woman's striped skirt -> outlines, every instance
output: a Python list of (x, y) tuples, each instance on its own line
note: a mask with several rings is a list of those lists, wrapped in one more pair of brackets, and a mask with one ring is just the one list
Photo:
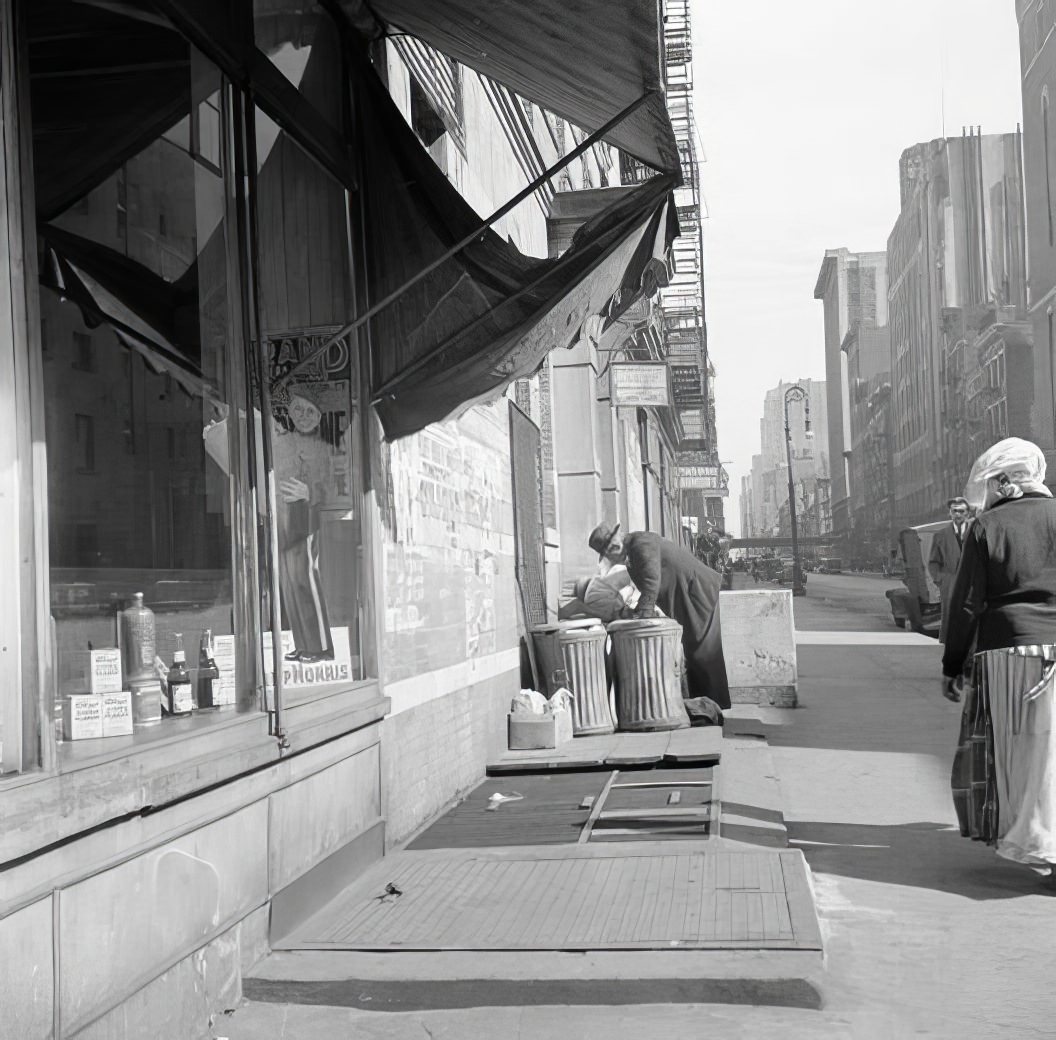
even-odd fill
[(965, 695), (958, 746), (950, 781), (961, 834), (996, 846), (998, 855), (1039, 868), (1056, 862), (1056, 725), (1056, 644), (993, 649), (975, 655)]

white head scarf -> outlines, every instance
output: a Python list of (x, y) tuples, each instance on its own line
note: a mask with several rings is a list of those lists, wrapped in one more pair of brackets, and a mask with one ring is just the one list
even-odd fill
[[(1044, 453), (1036, 444), (1014, 437), (1001, 440), (979, 456), (972, 468), (965, 490), (965, 497), (975, 510), (989, 509), (1001, 500), (1021, 497), (1025, 493), (1034, 493), (1052, 497), (1044, 482), (1046, 465)], [(1003, 476), (1008, 479), (997, 485), (996, 478)]]

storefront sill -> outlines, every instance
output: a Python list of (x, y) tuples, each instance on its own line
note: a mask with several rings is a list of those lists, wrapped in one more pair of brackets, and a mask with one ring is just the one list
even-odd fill
[(25, 774), (15, 783), (0, 784), (5, 825), (0, 835), (0, 865), (31, 856), (116, 820), (161, 807), (218, 786), (361, 729), (384, 718), (391, 704), (373, 681), (350, 688), (337, 688), (287, 709), (283, 719), (289, 745), (284, 751), (269, 730), (269, 716), (262, 712), (191, 717), (184, 720), (166, 720), (158, 726), (128, 737), (76, 742), (62, 746), (56, 773)]
[(268, 725), (266, 712), (235, 713), (234, 707), (180, 718), (166, 719), (156, 725), (139, 729), (130, 736), (63, 742), (58, 745), (57, 772), (63, 774), (103, 764), (133, 754), (143, 753), (192, 739), (197, 740), (215, 732), (224, 732), (224, 744), (230, 744), (230, 730), (248, 726), (267, 733)]
[[(73, 833), (62, 823), (61, 788), (56, 786), (60, 778), (51, 777), (52, 784), (37, 784), (40, 816), (31, 830), (28, 823), (20, 840), (30, 849), (17, 860), (0, 865), (0, 918), (50, 894), (54, 889), (67, 887), (235, 813), (257, 801), (311, 777), (378, 744), (381, 737), (377, 727), (368, 727), (333, 739), (300, 753), (276, 758), (274, 750), (263, 766), (240, 776), (234, 776), (206, 791), (199, 791), (159, 811), (127, 815), (123, 818), (107, 820), (86, 831)], [(192, 774), (197, 767), (193, 761), (185, 764)], [(88, 781), (92, 773), (79, 774)], [(273, 737), (269, 745), (278, 748)]]
[(390, 699), (382, 695), (377, 680), (372, 679), (352, 686), (334, 684), (314, 690), (312, 697), (292, 703), (287, 699), (282, 717), (282, 725), (287, 737), (298, 737), (298, 743), (302, 743), (306, 731), (315, 727), (321, 722), (336, 724), (329, 736), (348, 731), (381, 719), (390, 711)]
[(338, 705), (335, 710), (325, 714), (312, 713), (311, 715), (290, 713), (286, 718), (287, 726), (286, 730), (290, 752), (300, 752), (342, 735), (352, 732), (382, 720), (390, 712), (390, 698), (379, 696), (375, 687), (371, 700), (365, 702), (361, 699), (350, 704)]

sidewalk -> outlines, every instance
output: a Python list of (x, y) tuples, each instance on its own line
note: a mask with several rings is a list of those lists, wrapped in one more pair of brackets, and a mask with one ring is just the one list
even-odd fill
[[(794, 974), (765, 956), (706, 951), (600, 953), (462, 954), (460, 962), (448, 953), (440, 980), (434, 953), (415, 966), (406, 954), (345, 954), (372, 961), (333, 963), (299, 961), (293, 976), (283, 959), (307, 954), (272, 955), (254, 974), (318, 981), (319, 990), (301, 987), (294, 1003), (248, 1003), (217, 1025), (213, 1035), (234, 1040), (445, 1037), (605, 1038), (686, 1037), (882, 1038), (919, 1035), (941, 1038), (1038, 1038), (1052, 1036), (1051, 937), (1056, 929), (1056, 901), (1031, 872), (999, 860), (991, 850), (958, 837), (947, 784), (959, 709), (938, 695), (938, 648), (893, 629), (858, 639), (846, 631), (830, 642), (813, 633), (801, 643), (799, 709), (751, 708), (729, 728), (764, 732), (768, 742), (741, 737), (742, 755), (724, 755), (723, 801), (757, 810), (729, 823), (750, 828), (742, 836), (759, 842), (760, 802), (779, 801), (790, 847), (802, 849), (810, 865), (826, 950), (826, 964)], [(448, 1010), (379, 1011), (318, 1005), (327, 998), (326, 981), (339, 973), (349, 977), (388, 973), (404, 1007), (409, 989), (429, 1002), (425, 984), (446, 985)], [(502, 995), (482, 982), (489, 975), (522, 980)], [(818, 627), (808, 602), (795, 605), (802, 628)]]

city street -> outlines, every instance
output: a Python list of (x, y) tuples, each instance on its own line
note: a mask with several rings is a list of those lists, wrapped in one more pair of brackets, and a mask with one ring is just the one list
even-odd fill
[[(826, 949), (826, 967), (810, 980), (818, 992), (820, 1008), (692, 1002), (691, 987), (676, 1002), (626, 1006), (612, 983), (597, 982), (596, 1003), (550, 1006), (542, 982), (518, 1006), (470, 1007), (394, 1012), (281, 1004), (249, 1004), (216, 1032), (235, 1040), (281, 1036), (287, 1040), (319, 1040), (335, 1036), (481, 1038), (507, 1034), (534, 1038), (691, 1036), (819, 1038), (887, 1038), (913, 1035), (976, 1040), (1050, 1037), (1056, 1007), (1047, 952), (1056, 923), (1056, 892), (1029, 871), (958, 835), (949, 790), (949, 774), (960, 710), (939, 694), (939, 646), (895, 628), (882, 614), (884, 579), (866, 576), (810, 576), (811, 595), (795, 600), (799, 669), (799, 709), (736, 707), (730, 715), (762, 724), (780, 786), (789, 846), (803, 850), (810, 867)], [(481, 980), (489, 969), (483, 961), (466, 975)], [(481, 1005), (491, 1002), (487, 983), (477, 983)]]
[[(807, 577), (806, 596), (795, 600), (797, 628), (801, 630), (850, 631), (885, 631), (895, 629), (889, 603), (884, 592), (890, 588), (903, 587), (899, 579), (875, 574), (827, 574), (809, 573)], [(734, 572), (734, 589), (771, 588), (788, 588), (772, 582), (760, 581), (758, 585), (746, 573)]]

